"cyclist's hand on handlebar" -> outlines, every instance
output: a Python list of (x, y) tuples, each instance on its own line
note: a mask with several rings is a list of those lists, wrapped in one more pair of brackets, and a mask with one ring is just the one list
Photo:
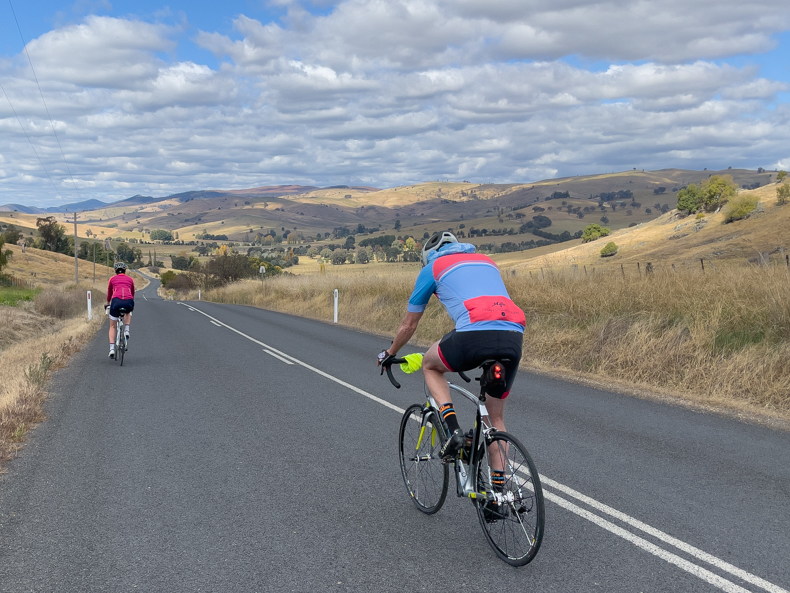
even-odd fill
[(392, 362), (391, 361), (396, 357), (390, 353), (386, 349), (379, 353), (377, 358), (378, 360), (377, 365), (381, 367), (380, 374), (383, 375), (385, 368), (389, 366)]

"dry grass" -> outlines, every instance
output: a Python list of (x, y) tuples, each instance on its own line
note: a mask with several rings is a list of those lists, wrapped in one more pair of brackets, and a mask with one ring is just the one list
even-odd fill
[[(45, 319), (27, 312), (34, 320), (13, 314), (18, 331), (24, 331), (28, 338), (4, 349), (0, 354), (0, 463), (12, 457), (31, 428), (44, 418), (41, 405), (46, 396), (45, 382), (49, 372), (64, 365), (69, 356), (80, 349), (82, 345), (92, 338), (104, 321), (104, 317), (97, 309), (91, 322), (82, 317), (64, 321)], [(6, 311), (1, 311), (0, 318), (9, 318)], [(29, 338), (31, 334), (39, 337)]]
[[(741, 266), (707, 271), (656, 272), (648, 276), (605, 274), (554, 273), (505, 277), (512, 298), (526, 311), (528, 322), (524, 345), (524, 363), (527, 367), (549, 371), (561, 370), (571, 375), (671, 393), (699, 404), (785, 416), (790, 415), (790, 276), (784, 267)], [(389, 273), (347, 274), (273, 278), (262, 283), (251, 281), (204, 293), (203, 299), (219, 302), (251, 305), (328, 321), (332, 320), (332, 290), (340, 289), (339, 321), (346, 325), (391, 336), (399, 326), (417, 271), (393, 271)], [(433, 300), (420, 324), (414, 341), (424, 346), (453, 328), (442, 307)]]
[(31, 428), (43, 419), (42, 403), (46, 396), (45, 385), (49, 372), (64, 365), (70, 355), (90, 339), (104, 322), (103, 307), (105, 294), (93, 288), (93, 321), (87, 319), (86, 286), (72, 287), (49, 288), (36, 295), (34, 301), (22, 303), (18, 307), (0, 306), (0, 463), (12, 457)]

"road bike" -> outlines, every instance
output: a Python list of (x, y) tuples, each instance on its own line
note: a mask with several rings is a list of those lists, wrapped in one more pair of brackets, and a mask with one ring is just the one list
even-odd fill
[[(118, 311), (118, 317), (116, 321), (110, 321), (116, 324), (115, 355), (115, 359), (123, 366), (124, 355), (128, 348), (128, 344), (124, 330), (124, 318), (127, 313), (132, 314), (129, 310), (121, 306)], [(109, 314), (109, 305), (106, 310)]]
[[(433, 514), (440, 510), (447, 496), (450, 466), (455, 470), (457, 496), (471, 499), (477, 510), (479, 521), (488, 542), (498, 557), (512, 566), (524, 566), (534, 559), (540, 548), (544, 530), (545, 514), (543, 494), (539, 476), (533, 460), (526, 449), (515, 437), (492, 426), (485, 404), (485, 388), (492, 373), (504, 373), (502, 361), (490, 360), (480, 365), (480, 396), (448, 381), (449, 388), (477, 406), (474, 428), (466, 434), (466, 443), (455, 459), (447, 463), (441, 459), (440, 450), (450, 435), (434, 399), (429, 393), (426, 403), (409, 405), (402, 418), (399, 433), (399, 447), (400, 465), (405, 485), (414, 504), (422, 513)], [(404, 358), (394, 358), (385, 367), (390, 381), (397, 388), (401, 388), (391, 372), (391, 365), (407, 362)], [(504, 469), (504, 483), (499, 477), (493, 485), (491, 469)], [(472, 382), (464, 373), (458, 372), (467, 383)]]

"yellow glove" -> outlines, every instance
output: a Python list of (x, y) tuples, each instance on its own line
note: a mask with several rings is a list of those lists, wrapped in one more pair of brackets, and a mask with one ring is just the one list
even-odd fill
[(400, 367), (403, 372), (407, 374), (410, 374), (417, 371), (421, 369), (422, 364), (423, 354), (421, 353), (413, 353), (415, 354), (410, 354), (403, 357), (408, 362), (401, 363)]

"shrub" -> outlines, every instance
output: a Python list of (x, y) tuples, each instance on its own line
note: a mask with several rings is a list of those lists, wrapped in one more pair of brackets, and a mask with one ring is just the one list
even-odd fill
[(615, 255), (618, 251), (618, 247), (615, 243), (610, 241), (601, 249), (600, 253), (601, 257), (609, 257)]
[(740, 195), (730, 200), (726, 207), (725, 218), (725, 222), (730, 222), (743, 219), (757, 207), (758, 201), (758, 197), (751, 195)]
[(592, 241), (604, 236), (608, 236), (611, 232), (609, 228), (605, 227), (602, 227), (596, 223), (592, 223), (585, 228), (582, 234), (582, 241), (585, 243)]
[[(87, 296), (85, 290), (77, 288), (68, 290), (46, 289), (34, 297), (34, 309), (39, 314), (60, 319), (66, 319), (79, 316), (87, 313)], [(92, 300), (96, 305), (106, 300), (106, 293), (92, 288)]]
[(705, 214), (705, 213), (700, 212), (696, 214), (696, 219), (700, 219), (704, 218)]
[(784, 205), (790, 201), (790, 184), (782, 184), (777, 188), (776, 193), (777, 197), (777, 201), (779, 205)]
[(160, 275), (160, 279), (163, 286), (167, 286), (169, 282), (173, 280), (177, 275), (173, 270), (167, 270)]
[(787, 176), (787, 171), (781, 170), (780, 170), (777, 175), (777, 182), (782, 183)]

